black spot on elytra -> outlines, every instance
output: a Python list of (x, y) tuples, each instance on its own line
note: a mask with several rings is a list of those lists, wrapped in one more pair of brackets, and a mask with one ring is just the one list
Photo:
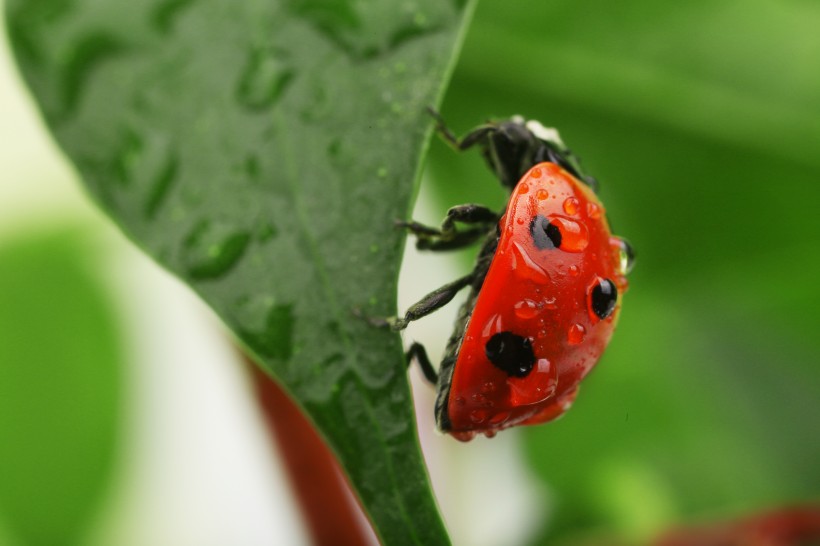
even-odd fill
[(604, 319), (611, 315), (616, 305), (618, 294), (617, 289), (612, 281), (608, 279), (600, 279), (593, 288), (591, 292), (591, 307), (593, 311), (600, 319)]
[(542, 215), (538, 215), (531, 221), (530, 228), (534, 243), (538, 249), (550, 249), (559, 248), (561, 244), (562, 238), (560, 230), (557, 225), (551, 223), (547, 218)]
[(505, 331), (492, 336), (485, 346), (485, 353), (491, 363), (509, 375), (521, 378), (527, 376), (533, 368), (536, 360), (530, 340), (524, 337)]

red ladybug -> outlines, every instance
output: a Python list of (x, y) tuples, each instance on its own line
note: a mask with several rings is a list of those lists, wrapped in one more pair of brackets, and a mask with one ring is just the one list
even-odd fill
[(435, 291), (410, 308), (404, 317), (388, 321), (396, 331), (448, 303), (463, 287), (472, 289), (460, 312), (438, 373), (434, 370), (422, 345), (414, 343), (408, 352), (408, 362), (418, 361), (427, 378), (437, 383), (436, 413), (438, 429), (466, 442), (480, 432), (490, 437), (503, 428), (548, 422), (562, 415), (573, 403), (580, 382), (598, 362), (614, 330), (634, 253), (626, 240), (612, 236), (602, 204), (595, 195), (596, 181), (582, 173), (576, 157), (566, 148), (555, 131), (517, 117), (510, 120), (483, 125), (458, 141), (439, 119), (438, 130), (460, 151), (478, 144), (487, 162), (511, 193), (506, 209), (500, 214), (482, 206), (470, 204), (451, 208), (439, 229), (412, 222), (399, 223), (417, 236), (417, 247), (430, 250), (451, 250), (485, 239), (472, 273)]

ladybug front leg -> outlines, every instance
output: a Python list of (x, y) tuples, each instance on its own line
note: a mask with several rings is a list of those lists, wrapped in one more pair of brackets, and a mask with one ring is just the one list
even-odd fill
[(409, 367), (414, 361), (417, 362), (426, 380), (435, 385), (438, 381), (438, 374), (432, 364), (424, 346), (417, 342), (413, 342), (406, 353), (407, 366)]
[(458, 151), (465, 151), (477, 144), (487, 141), (490, 134), (498, 130), (497, 124), (488, 123), (475, 128), (469, 133), (459, 140), (449, 128), (440, 114), (431, 108), (427, 108), (428, 113), (435, 119), (436, 123), (435, 129), (445, 142)]
[[(485, 236), (488, 230), (498, 222), (499, 214), (484, 206), (473, 204), (466, 204), (453, 207), (449, 210), (439, 229), (423, 225), (417, 222), (397, 221), (397, 226), (404, 227), (417, 236), (417, 249), (438, 251), (459, 249), (470, 245)], [(460, 223), (475, 226), (465, 230), (456, 229), (456, 223)]]
[(410, 322), (417, 320), (439, 309), (451, 301), (460, 290), (470, 285), (473, 280), (473, 274), (470, 274), (446, 285), (428, 294), (418, 302), (410, 307), (403, 317), (395, 317), (386, 319), (385, 324), (395, 331), (399, 331), (405, 329)]

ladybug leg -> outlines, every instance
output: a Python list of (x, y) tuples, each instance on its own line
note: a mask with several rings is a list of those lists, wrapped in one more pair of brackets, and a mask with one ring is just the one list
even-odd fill
[(405, 329), (410, 322), (417, 320), (431, 313), (449, 303), (461, 289), (471, 284), (473, 280), (473, 274), (471, 274), (456, 280), (428, 294), (418, 302), (410, 307), (406, 312), (404, 317), (395, 317), (386, 319), (386, 323), (392, 330), (397, 331)]
[(406, 353), (407, 364), (408, 368), (414, 361), (417, 362), (426, 380), (435, 385), (438, 381), (438, 374), (432, 364), (424, 346), (417, 342), (413, 342)]
[(464, 151), (481, 142), (485, 142), (491, 133), (497, 131), (497, 126), (493, 124), (488, 124), (482, 125), (476, 128), (459, 140), (449, 128), (440, 114), (432, 108), (428, 108), (427, 111), (436, 121), (435, 129), (446, 143), (458, 151)]
[(455, 222), (459, 222), (467, 224), (481, 224), (489, 226), (499, 221), (499, 214), (484, 206), (473, 204), (466, 204), (452, 207), (448, 210), (447, 215), (442, 223), (441, 232), (444, 234), (455, 231)]
[[(463, 248), (472, 244), (484, 236), (492, 225), (498, 222), (499, 214), (484, 206), (473, 204), (467, 204), (453, 207), (449, 210), (439, 229), (430, 227), (416, 222), (409, 222), (397, 221), (396, 225), (407, 229), (417, 236), (417, 248), (423, 250), (443, 251)], [(456, 222), (466, 224), (478, 225), (472, 228), (460, 231), (456, 229)]]

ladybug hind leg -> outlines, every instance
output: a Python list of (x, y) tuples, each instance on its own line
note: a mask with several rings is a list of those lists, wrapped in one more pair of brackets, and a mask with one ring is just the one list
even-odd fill
[(438, 374), (432, 364), (424, 346), (417, 342), (413, 342), (406, 353), (407, 364), (408, 368), (415, 362), (418, 364), (426, 380), (435, 385), (438, 381)]
[(457, 151), (465, 151), (480, 143), (486, 144), (490, 134), (497, 130), (497, 125), (488, 123), (475, 128), (461, 139), (457, 138), (439, 113), (428, 106), (427, 111), (434, 119), (436, 123), (435, 130), (445, 142)]
[(417, 320), (441, 308), (451, 301), (459, 291), (472, 283), (473, 279), (473, 274), (471, 274), (456, 280), (428, 294), (418, 302), (410, 307), (406, 312), (404, 317), (395, 317), (386, 319), (386, 323), (392, 330), (397, 331), (405, 329), (410, 322)]

